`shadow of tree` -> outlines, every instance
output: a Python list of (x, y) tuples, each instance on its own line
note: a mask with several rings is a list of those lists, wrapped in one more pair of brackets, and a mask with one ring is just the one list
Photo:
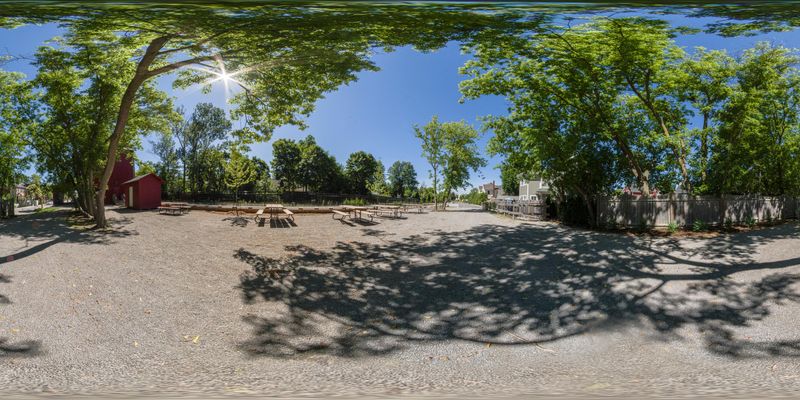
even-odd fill
[[(108, 219), (112, 228), (102, 230), (76, 229), (69, 226), (66, 220), (71, 211), (64, 209), (45, 213), (32, 213), (4, 222), (0, 231), (0, 240), (8, 239), (21, 240), (25, 241), (24, 245), (6, 254), (0, 253), (0, 265), (8, 265), (44, 250), (59, 243), (99, 244), (104, 245), (110, 244), (116, 239), (127, 237), (138, 233), (126, 226), (132, 223), (132, 219), (125, 217), (117, 217)], [(6, 337), (0, 337), (0, 358), (23, 357), (37, 356), (43, 353), (41, 341), (37, 340), (29, 340), (12, 342)], [(10, 304), (11, 300), (7, 296), (0, 294), (0, 304)], [(12, 283), (8, 275), (0, 274), (0, 283)]]
[[(762, 264), (754, 260), (758, 247), (774, 240), (797, 237), (797, 225), (786, 225), (747, 234), (722, 236), (699, 243), (689, 240), (652, 239), (536, 225), (509, 227), (482, 225), (463, 232), (433, 232), (378, 244), (341, 242), (329, 252), (302, 246), (287, 247), (290, 256), (269, 259), (240, 248), (233, 256), (251, 267), (241, 275), (240, 287), (244, 303), (263, 301), (282, 303), (286, 311), (265, 316), (247, 315), (242, 318), (253, 327), (254, 335), (240, 347), (250, 354), (284, 358), (313, 351), (352, 358), (393, 352), (413, 342), (431, 342), (455, 339), (506, 345), (544, 343), (591, 331), (610, 330), (632, 325), (653, 329), (655, 333), (679, 340), (681, 327), (694, 327), (702, 334), (709, 352), (730, 356), (754, 357), (778, 355), (800, 356), (799, 341), (751, 343), (735, 337), (734, 328), (747, 326), (768, 316), (773, 304), (800, 301), (797, 285), (800, 273), (767, 272), (800, 265), (800, 257)], [(763, 275), (751, 281), (737, 281), (730, 274), (760, 270)]]
[[(30, 340), (12, 343), (10, 343), (8, 338), (0, 336), (0, 359), (16, 357), (26, 357), (35, 356), (41, 354), (41, 342), (37, 340)], [(0, 293), (0, 305), (4, 305), (11, 304), (11, 300), (6, 296)], [(11, 283), (10, 277), (0, 273), (0, 283)]]
[[(44, 213), (37, 213), (19, 217), (6, 223), (0, 233), (0, 239), (5, 238), (25, 240), (25, 245), (9, 254), (0, 254), (0, 264), (12, 262), (37, 253), (61, 242), (88, 244), (109, 244), (117, 239), (139, 234), (126, 226), (132, 223), (132, 219), (124, 217), (109, 218), (110, 228), (102, 230), (82, 229), (72, 229), (66, 222), (66, 217), (71, 214), (69, 210), (62, 210)], [(28, 245), (30, 241), (37, 242), (32, 246)]]
[(231, 226), (243, 227), (247, 227), (251, 221), (247, 218), (240, 216), (231, 216), (233, 217), (228, 217), (223, 219), (223, 221), (229, 221)]

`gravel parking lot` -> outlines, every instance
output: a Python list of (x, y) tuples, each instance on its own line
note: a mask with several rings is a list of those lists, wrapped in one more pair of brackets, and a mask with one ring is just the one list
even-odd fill
[(0, 393), (117, 393), (317, 395), (517, 395), (524, 394), (621, 395), (729, 395), (758, 396), (800, 395), (800, 227), (794, 222), (739, 234), (677, 239), (594, 232), (546, 223), (522, 223), (475, 210), (409, 214), (401, 219), (379, 219), (374, 223), (339, 222), (326, 215), (297, 214), (295, 223), (256, 225), (252, 219), (199, 211), (180, 216), (109, 209), (115, 228), (109, 233), (75, 230), (66, 225), (67, 210), (25, 215), (0, 224)]

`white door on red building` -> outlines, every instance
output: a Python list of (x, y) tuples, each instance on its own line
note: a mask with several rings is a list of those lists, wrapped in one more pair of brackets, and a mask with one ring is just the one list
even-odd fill
[(128, 194), (127, 199), (127, 207), (129, 208), (133, 208), (133, 186), (129, 186)]

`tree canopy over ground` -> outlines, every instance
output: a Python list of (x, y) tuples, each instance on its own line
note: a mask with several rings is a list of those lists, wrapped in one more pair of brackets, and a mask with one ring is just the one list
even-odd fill
[[(224, 187), (224, 169), (203, 167), (197, 158), (221, 161), (231, 152), (184, 142), (202, 131), (196, 120), (183, 122), (167, 94), (155, 84), (156, 78), (174, 73), (176, 88), (200, 87), (207, 92), (215, 81), (237, 88), (230, 98), (230, 118), (243, 121), (245, 128), (232, 131), (217, 123), (204, 133), (216, 139), (221, 132), (243, 144), (269, 140), (275, 128), (287, 125), (306, 127), (305, 119), (324, 95), (354, 81), (358, 73), (377, 70), (372, 53), (407, 46), (429, 52), (456, 41), (475, 56), (462, 70), (470, 79), (461, 87), (466, 98), (500, 94), (512, 103), (508, 115), (488, 117), (486, 125), (495, 135), (489, 150), (504, 157), (502, 173), (511, 181), (521, 174), (543, 174), (561, 197), (576, 196), (586, 200), (625, 184), (638, 186), (645, 194), (679, 189), (693, 193), (750, 192), (796, 194), (800, 172), (795, 104), (797, 54), (790, 49), (764, 43), (736, 58), (719, 51), (685, 50), (674, 44), (675, 35), (693, 30), (664, 23), (658, 16), (678, 13), (690, 17), (714, 17), (701, 31), (728, 36), (790, 30), (800, 25), (792, 4), (764, 1), (757, 7), (728, 6), (714, 3), (672, 4), (539, 3), (507, 5), (446, 3), (198, 2), (177, 3), (141, 2), (130, 4), (103, 2), (55, 4), (48, 2), (5, 2), (0, 8), (0, 27), (11, 28), (29, 24), (57, 24), (65, 35), (43, 44), (34, 57), (37, 76), (2, 78), (3, 91), (26, 101), (12, 101), (2, 115), (3, 194), (7, 197), (15, 176), (29, 160), (60, 190), (75, 192), (80, 208), (105, 227), (103, 201), (115, 160), (139, 147), (143, 133), (162, 133), (157, 150), (162, 163), (151, 167), (170, 178), (178, 175), (178, 159), (195, 191), (198, 179)], [(304, 163), (284, 185), (301, 185), (313, 189), (350, 186), (358, 192), (382, 186), (380, 179), (365, 179), (372, 168), (317, 174), (319, 165), (342, 169), (320, 148), (306, 145)], [(686, 122), (695, 115), (703, 115), (703, 128), (695, 129)], [(615, 15), (642, 7), (646, 16)]]

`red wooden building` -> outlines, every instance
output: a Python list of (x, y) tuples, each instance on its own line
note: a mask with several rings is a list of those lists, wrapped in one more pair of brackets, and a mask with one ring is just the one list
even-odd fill
[(125, 197), (126, 207), (136, 209), (153, 209), (161, 206), (161, 189), (163, 182), (161, 178), (151, 172), (150, 174), (139, 176), (122, 183), (121, 187)]
[(122, 200), (124, 193), (122, 186), (123, 183), (129, 181), (135, 177), (134, 172), (133, 159), (122, 153), (115, 164), (110, 178), (108, 183), (108, 187), (105, 196), (105, 204), (114, 204), (115, 200)]

